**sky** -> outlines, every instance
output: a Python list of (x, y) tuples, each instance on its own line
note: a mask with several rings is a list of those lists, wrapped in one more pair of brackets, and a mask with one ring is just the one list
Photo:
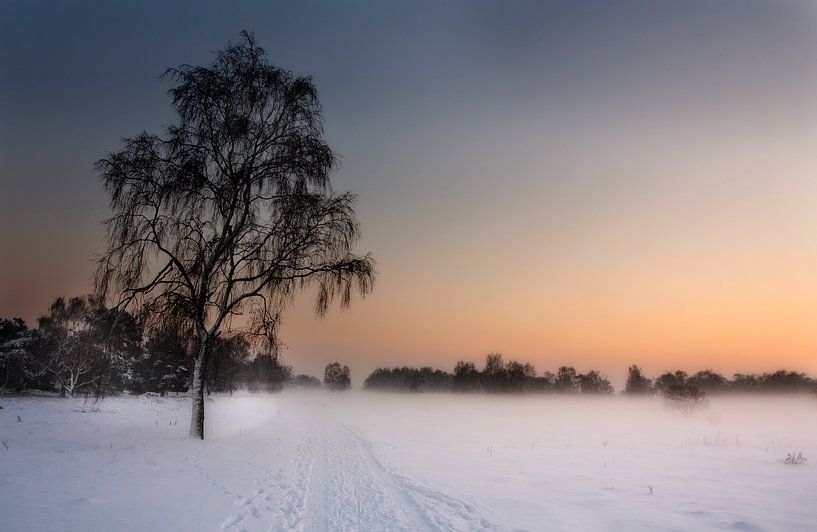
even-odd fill
[(0, 317), (21, 316), (32, 323), (56, 297), (88, 293), (94, 271), (93, 258), (103, 252), (107, 199), (92, 165), (127, 137), (174, 121), (161, 74), (168, 65), (209, 63), (212, 53), (245, 29), (252, 30), (274, 64), (314, 79), (325, 111), (327, 141), (343, 157), (333, 188), (356, 192), (363, 237), (358, 250), (375, 254), (378, 276), (373, 294), (317, 320), (307, 293), (283, 316), (284, 361), (315, 375), (332, 359), (349, 364), (358, 381), (376, 366), (429, 364), (449, 371), (460, 358), (480, 362), (489, 351), (535, 364), (539, 372), (571, 364), (581, 371), (600, 369), (619, 382), (632, 362), (653, 374), (668, 370), (765, 371), (783, 367), (817, 374), (817, 5), (812, 2), (541, 2), (537, 1), (389, 2), (49, 2), (0, 0)]

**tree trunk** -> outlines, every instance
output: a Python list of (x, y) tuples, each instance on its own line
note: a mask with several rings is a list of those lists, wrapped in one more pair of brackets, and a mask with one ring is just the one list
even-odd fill
[(202, 341), (198, 354), (194, 361), (194, 367), (192, 385), (192, 392), (193, 400), (190, 430), (190, 437), (204, 440), (204, 420), (205, 378), (207, 341)]

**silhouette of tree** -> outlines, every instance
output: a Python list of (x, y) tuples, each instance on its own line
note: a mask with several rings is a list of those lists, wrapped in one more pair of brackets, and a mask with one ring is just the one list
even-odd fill
[(636, 365), (631, 365), (628, 370), (628, 378), (625, 387), (625, 393), (632, 394), (646, 394), (652, 392), (652, 383), (650, 379), (643, 376), (640, 368)]
[(763, 374), (760, 378), (760, 386), (763, 391), (780, 393), (778, 392), (805, 392), (814, 391), (817, 387), (814, 380), (813, 380), (803, 373), (783, 370), (779, 370), (775, 372)]
[(708, 393), (721, 393), (729, 390), (730, 384), (728, 380), (719, 374), (707, 369), (707, 370), (700, 371), (688, 378), (688, 383), (701, 389)]
[(751, 374), (739, 374), (734, 374), (730, 387), (731, 391), (747, 393), (759, 391), (761, 387), (761, 384), (757, 375)]
[(505, 365), (506, 381), (506, 385), (507, 391), (518, 392), (526, 391), (534, 389), (533, 382), (536, 377), (536, 372), (534, 366), (529, 363), (521, 363), (512, 359)]
[(244, 366), (244, 374), (242, 379), (250, 391), (254, 391), (260, 389), (267, 391), (280, 391), (286, 384), (292, 380), (293, 374), (291, 367), (280, 363), (276, 354), (272, 353), (260, 353), (250, 360), (245, 359), (241, 362)]
[(673, 373), (666, 373), (658, 377), (655, 382), (655, 386), (656, 390), (663, 392), (674, 386), (686, 385), (688, 376), (686, 372), (679, 370)]
[(591, 371), (585, 374), (582, 374), (577, 377), (580, 391), (584, 394), (612, 394), (614, 390), (609, 380), (597, 371)]
[(342, 366), (336, 362), (326, 365), (324, 376), (324, 384), (332, 391), (340, 391), (347, 390), (351, 385), (350, 371), (348, 366)]
[(383, 390), (416, 392), (431, 391), (450, 391), (452, 387), (453, 375), (427, 366), (420, 368), (401, 367), (389, 368), (377, 368), (364, 380), (363, 387), (369, 390)]
[(688, 413), (706, 407), (708, 403), (705, 391), (699, 387), (688, 382), (679, 380), (662, 388), (662, 394), (665, 400), (666, 404), (672, 408)]
[(321, 316), (336, 297), (343, 308), (349, 305), (353, 288), (365, 295), (373, 287), (373, 258), (352, 254), (359, 232), (351, 193), (335, 194), (330, 188), (330, 175), (337, 165), (336, 157), (323, 138), (323, 120), (317, 92), (310, 78), (298, 77), (271, 64), (251, 33), (242, 32), (241, 41), (220, 50), (208, 67), (183, 66), (167, 70), (166, 77), (177, 83), (169, 92), (178, 122), (166, 128), (163, 136), (146, 134), (124, 140), (121, 149), (96, 163), (109, 196), (113, 215), (107, 222), (109, 245), (106, 254), (100, 259), (96, 283), (98, 295), (116, 295), (121, 309), (131, 304), (141, 309), (149, 327), (179, 314), (190, 322), (195, 332), (196, 347), (193, 359), (191, 436), (204, 439), (204, 384), (206, 380), (209, 343), (226, 329), (231, 329), (234, 315), (251, 315), (251, 331), (266, 339), (270, 350), (276, 348), (278, 315), (300, 289), (310, 284), (317, 285), (316, 312)]
[(452, 389), (455, 391), (463, 391), (472, 392), (478, 390), (481, 376), (474, 363), (463, 361), (458, 361), (454, 369), (454, 373), (452, 379)]
[(579, 387), (578, 377), (576, 371), (573, 367), (566, 367), (564, 366), (559, 368), (554, 381), (554, 389), (559, 392), (566, 393), (578, 391)]
[(484, 388), (490, 392), (504, 389), (506, 385), (506, 374), (504, 362), (500, 353), (489, 353), (486, 357), (486, 363), (482, 375), (484, 382)]

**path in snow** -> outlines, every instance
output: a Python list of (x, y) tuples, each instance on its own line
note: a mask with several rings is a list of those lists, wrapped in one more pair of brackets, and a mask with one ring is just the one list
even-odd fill
[(259, 468), (263, 474), (255, 480), (256, 489), (250, 494), (237, 494), (206, 472), (196, 458), (192, 463), (201, 476), (226, 495), (234, 496), (236, 509), (224, 518), (221, 530), (320, 531), (350, 530), (406, 531), (427, 530), (496, 530), (492, 524), (479, 516), (472, 506), (454, 497), (416, 484), (386, 469), (373, 454), (369, 443), (348, 426), (330, 421), (323, 420), (306, 425), (296, 446), (293, 459), (279, 469)]

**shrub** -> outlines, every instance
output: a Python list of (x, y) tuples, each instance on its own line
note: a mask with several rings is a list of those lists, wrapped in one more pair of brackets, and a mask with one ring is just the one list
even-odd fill
[(708, 405), (708, 400), (704, 391), (697, 386), (685, 383), (673, 384), (663, 389), (662, 393), (665, 400), (665, 404), (669, 407), (686, 413), (690, 413), (696, 410), (705, 409)]

